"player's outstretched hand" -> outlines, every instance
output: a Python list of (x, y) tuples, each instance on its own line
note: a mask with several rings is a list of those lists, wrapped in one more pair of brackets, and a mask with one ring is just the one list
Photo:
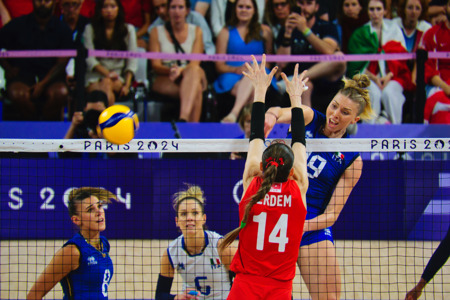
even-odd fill
[[(262, 61), (259, 65), (256, 59), (252, 54), (252, 61), (253, 61), (252, 65), (245, 63), (247, 70), (243, 72), (243, 75), (250, 79), (255, 89), (255, 95), (259, 95), (263, 97), (261, 98), (257, 99), (260, 100), (265, 101), (265, 94), (267, 90), (271, 83), (272, 79), (276, 72), (278, 68), (276, 65), (268, 75), (265, 68), (266, 62), (266, 57), (264, 53), (262, 56)], [(255, 96), (255, 101), (257, 98)]]
[(178, 294), (175, 298), (175, 299), (180, 300), (198, 300), (199, 298), (197, 297), (198, 293), (199, 292), (193, 289), (186, 289), (183, 294)]
[(289, 80), (285, 73), (281, 73), (281, 75), (286, 85), (286, 92), (289, 94), (291, 101), (292, 105), (293, 103), (292, 101), (300, 101), (300, 103), (296, 103), (299, 105), (301, 104), (301, 96), (304, 91), (308, 89), (306, 85), (306, 84), (309, 79), (310, 78), (304, 78), (306, 74), (306, 70), (304, 71), (300, 74), (298, 74), (298, 64), (295, 65), (294, 73), (292, 79), (293, 80)]
[(415, 287), (410, 291), (408, 292), (405, 298), (405, 300), (418, 300), (422, 293), (422, 290), (416, 287)]

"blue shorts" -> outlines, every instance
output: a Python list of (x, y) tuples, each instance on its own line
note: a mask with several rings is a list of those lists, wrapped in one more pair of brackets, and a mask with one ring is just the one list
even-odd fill
[(316, 231), (310, 231), (306, 232), (303, 234), (300, 247), (306, 246), (326, 240), (330, 241), (334, 244), (331, 227), (329, 227), (324, 229)]

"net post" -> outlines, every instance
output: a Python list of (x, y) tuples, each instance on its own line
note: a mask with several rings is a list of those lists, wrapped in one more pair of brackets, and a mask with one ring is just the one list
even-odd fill
[(425, 81), (424, 82), (425, 74), (424, 76), (425, 68), (425, 63), (428, 58), (428, 52), (422, 49), (418, 49), (416, 52), (417, 78), (416, 76), (416, 98), (413, 102), (413, 111), (412, 109), (413, 121), (415, 123), (423, 123), (424, 117), (424, 110), (426, 98)]

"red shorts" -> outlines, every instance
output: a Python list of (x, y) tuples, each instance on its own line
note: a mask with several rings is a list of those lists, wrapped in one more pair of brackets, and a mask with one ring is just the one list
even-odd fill
[(275, 299), (280, 300), (292, 300), (292, 280), (287, 281), (283, 281), (261, 276), (238, 273), (235, 278), (231, 290), (227, 299), (230, 300), (240, 300), (244, 299), (249, 300)]

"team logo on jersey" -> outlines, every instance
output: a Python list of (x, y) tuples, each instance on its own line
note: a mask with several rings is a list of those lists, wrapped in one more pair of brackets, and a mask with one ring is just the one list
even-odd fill
[(282, 189), (282, 183), (276, 183), (272, 184), (270, 191), (270, 192), (277, 193), (281, 193)]
[(309, 130), (308, 129), (305, 133), (305, 138), (313, 138), (313, 133)]
[(96, 257), (91, 256), (87, 258), (88, 263), (87, 261), (88, 266), (95, 265), (97, 264), (97, 262), (95, 258)]
[(221, 263), (219, 258), (216, 258), (215, 261), (212, 257), (210, 260), (211, 266), (212, 269), (216, 269), (221, 267)]
[(345, 157), (344, 154), (343, 154), (340, 152), (335, 152), (333, 155), (333, 159), (340, 164), (342, 164), (342, 161), (343, 163)]
[(177, 270), (185, 270), (185, 268), (184, 264), (180, 262), (179, 264), (178, 262)]

